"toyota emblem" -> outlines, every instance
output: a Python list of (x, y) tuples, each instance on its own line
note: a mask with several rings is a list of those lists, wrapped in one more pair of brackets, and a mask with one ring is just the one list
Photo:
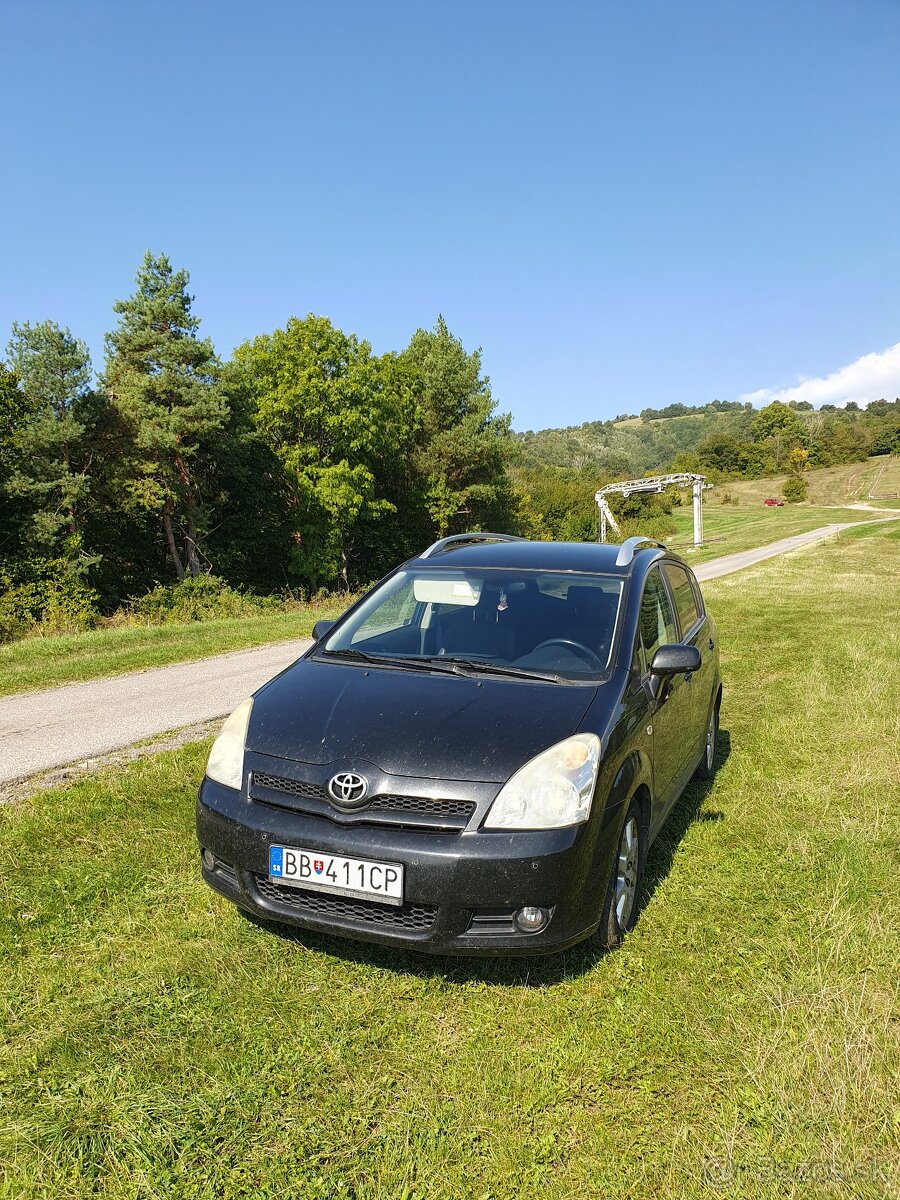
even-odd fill
[(347, 807), (352, 807), (358, 805), (365, 799), (368, 789), (368, 782), (364, 776), (351, 772), (341, 772), (333, 776), (328, 782), (328, 792), (330, 796), (337, 804)]

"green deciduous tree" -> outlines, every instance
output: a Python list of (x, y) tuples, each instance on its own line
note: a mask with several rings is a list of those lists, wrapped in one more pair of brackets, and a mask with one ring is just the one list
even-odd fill
[(701, 470), (709, 469), (717, 471), (727, 476), (743, 474), (748, 464), (748, 454), (746, 445), (734, 435), (726, 432), (713, 433), (698, 443), (696, 452), (702, 465)]
[(328, 319), (310, 314), (304, 319), (290, 318), (285, 328), (238, 347), (234, 358), (256, 400), (256, 422), (282, 464), (289, 491), (288, 519), (293, 533), (295, 566), (301, 577), (313, 585), (340, 580), (345, 588), (368, 571), (365, 563), (354, 561), (360, 536), (368, 525), (397, 512), (403, 481), (409, 481), (411, 458), (418, 434), (419, 416), (411, 372), (394, 356), (373, 357), (369, 344), (334, 327)]
[[(779, 401), (774, 401), (759, 412), (752, 422), (751, 431), (761, 449), (765, 451), (775, 469), (782, 470), (786, 468), (788, 456), (793, 447), (803, 444), (807, 439), (807, 428), (803, 421), (791, 407)], [(769, 463), (763, 463), (759, 448), (755, 452), (750, 448), (751, 459), (755, 457), (766, 473)]]
[(759, 412), (751, 424), (752, 435), (759, 441), (777, 435), (792, 443), (802, 441), (805, 431), (804, 423), (789, 406), (779, 401), (773, 401)]
[(227, 422), (227, 403), (218, 383), (220, 367), (210, 340), (198, 337), (200, 321), (191, 311), (193, 299), (187, 292), (189, 277), (185, 270), (175, 271), (166, 255), (154, 256), (148, 251), (137, 274), (135, 295), (113, 306), (120, 317), (118, 328), (106, 337), (107, 359), (105, 382), (110, 399), (120, 416), (126, 437), (125, 451), (131, 467), (129, 490), (133, 503), (158, 515), (162, 525), (167, 549), (178, 579), (200, 574), (205, 560), (199, 544), (208, 510), (204, 507), (203, 483), (211, 461), (215, 441)]

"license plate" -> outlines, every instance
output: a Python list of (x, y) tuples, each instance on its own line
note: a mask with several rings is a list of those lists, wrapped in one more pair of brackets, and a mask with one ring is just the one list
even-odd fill
[(385, 863), (339, 856), (308, 849), (272, 845), (269, 850), (269, 877), (272, 881), (308, 889), (376, 900), (386, 904), (401, 905), (403, 901), (403, 864)]

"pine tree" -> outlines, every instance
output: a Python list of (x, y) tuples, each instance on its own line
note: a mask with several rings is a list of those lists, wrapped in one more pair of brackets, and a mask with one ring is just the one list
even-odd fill
[(427, 506), (438, 534), (477, 528), (506, 527), (512, 520), (512, 497), (506, 472), (512, 446), (509, 414), (497, 414), (488, 378), (481, 374), (481, 350), (467, 352), (459, 339), (451, 333), (441, 315), (433, 331), (417, 330), (400, 360), (412, 368), (419, 381), (419, 396), (423, 414), (423, 437), (416, 465), (427, 482)]
[[(228, 414), (227, 403), (218, 384), (220, 368), (211, 340), (198, 338), (199, 320), (190, 310), (194, 298), (186, 293), (190, 275), (184, 270), (174, 271), (166, 255), (155, 256), (148, 251), (136, 276), (137, 290), (130, 299), (115, 303), (114, 309), (120, 316), (118, 328), (107, 336), (106, 387), (127, 431), (132, 480), (129, 489), (135, 503), (160, 517), (169, 556), (179, 580), (202, 573), (204, 559), (199, 544), (203, 521), (202, 480), (211, 455), (213, 438), (224, 428)], [(176, 532), (180, 530), (182, 549)]]
[(21, 550), (37, 548), (40, 552), (63, 556), (75, 562), (80, 556), (80, 509), (89, 491), (90, 431), (96, 416), (95, 398), (91, 392), (91, 365), (87, 346), (50, 320), (35, 324), (14, 322), (7, 352), (8, 362), (17, 381), (15, 404), (4, 404), (4, 440), (8, 471), (4, 486), (9, 495), (18, 499), (27, 515), (22, 534), (29, 544)]

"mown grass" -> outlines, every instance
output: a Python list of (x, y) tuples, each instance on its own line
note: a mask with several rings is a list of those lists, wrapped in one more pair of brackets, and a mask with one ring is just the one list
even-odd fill
[[(900, 455), (877, 455), (860, 462), (811, 469), (805, 475), (809, 488), (809, 501), (815, 505), (841, 505), (858, 502), (870, 503), (869, 492), (873, 490), (876, 496), (888, 497), (900, 495)], [(745, 504), (761, 503), (768, 496), (780, 498), (787, 475), (757, 480), (735, 480), (718, 485), (709, 496), (715, 504), (726, 491)]]
[(258, 928), (205, 888), (198, 878), (191, 814), (206, 747), (191, 746), (0, 810), (3, 1036), (0, 1052), (0, 1194), (9, 1197), (296, 1197), (300, 1200), (623, 1197), (881, 1197), (895, 1194), (898, 1181), (897, 895), (900, 542), (868, 530), (706, 585), (705, 592), (719, 624), (725, 682), (723, 753), (713, 786), (691, 785), (651, 853), (641, 920), (621, 952), (603, 957), (581, 952), (525, 963), (435, 960)]
[(28, 638), (0, 646), (0, 695), (31, 689), (57, 686), (66, 683), (192, 660), (230, 651), (310, 636), (315, 621), (339, 615), (346, 603), (340, 596), (281, 612), (263, 612), (250, 617), (145, 626), (126, 626), (67, 635)]
[(703, 505), (704, 545), (696, 550), (693, 546), (693, 519), (690, 504), (673, 510), (672, 516), (677, 526), (677, 533), (666, 542), (687, 560), (696, 563), (760, 546), (835, 523), (858, 522), (879, 515), (850, 508), (837, 508), (800, 505), (768, 508), (761, 504), (751, 506), (723, 506)]

